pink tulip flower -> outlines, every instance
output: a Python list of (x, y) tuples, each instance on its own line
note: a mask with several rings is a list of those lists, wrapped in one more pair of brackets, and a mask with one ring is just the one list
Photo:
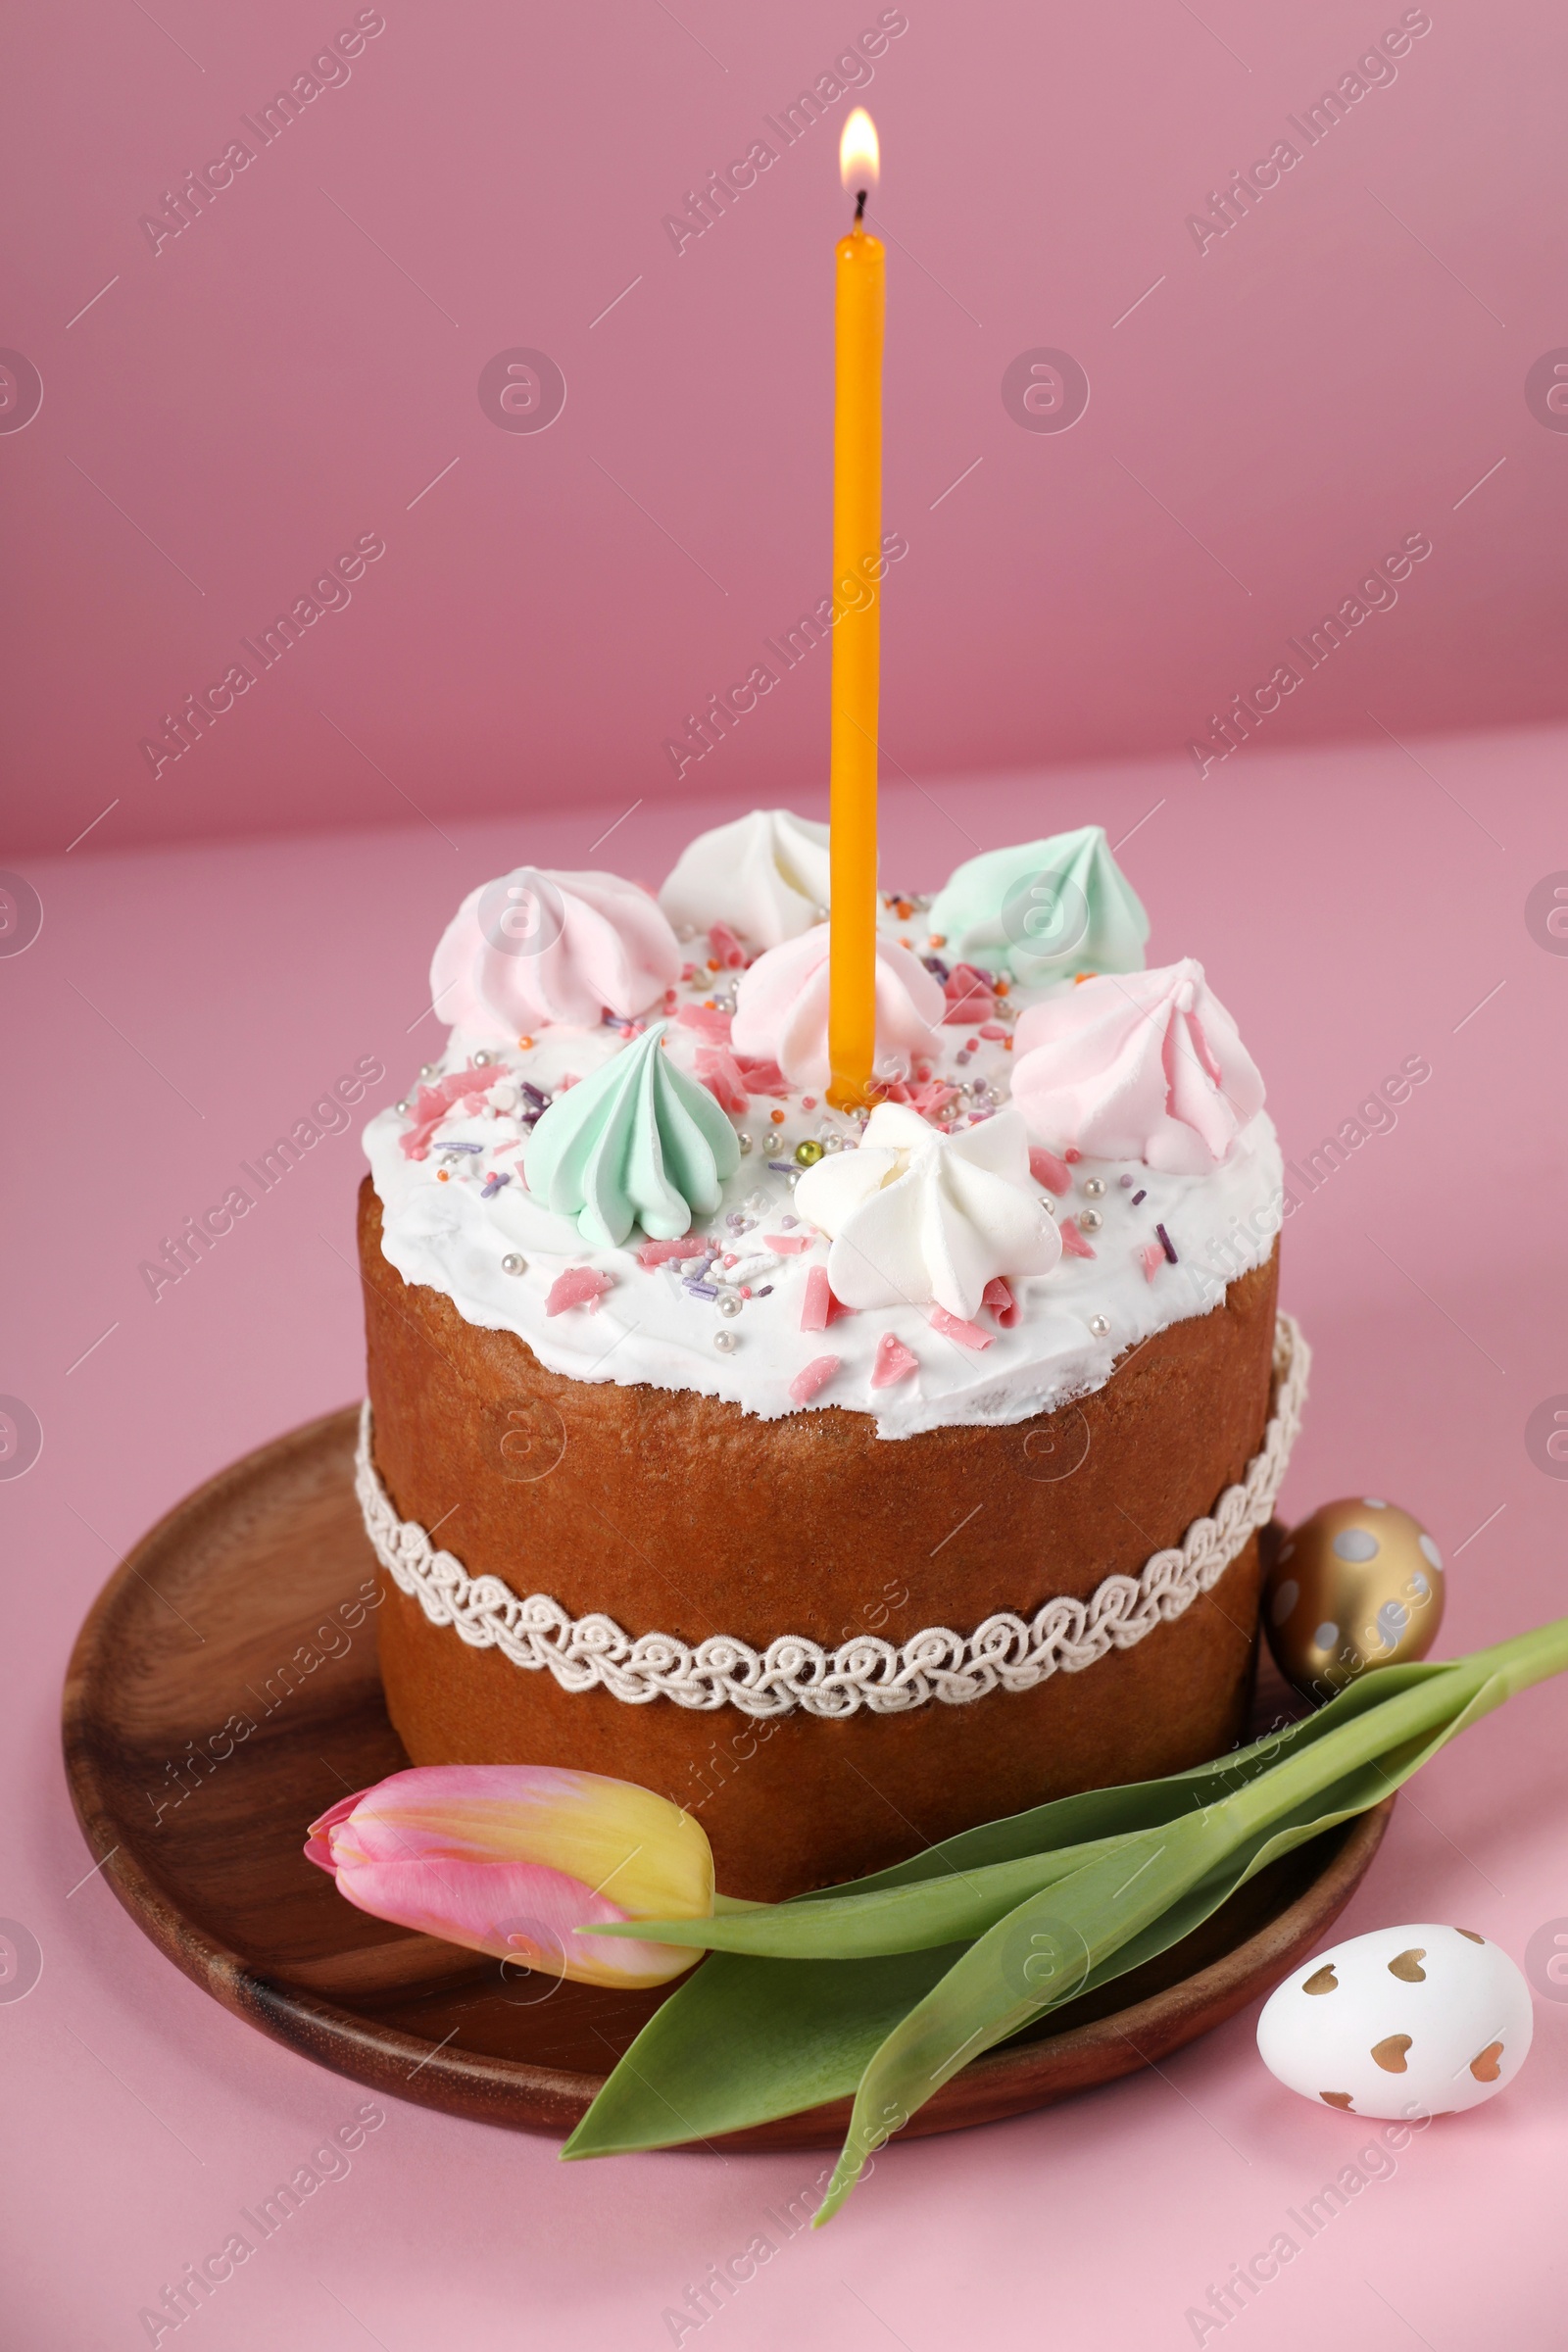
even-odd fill
[(640, 1918), (697, 1918), (712, 1914), (713, 1862), (706, 1834), (691, 1815), (640, 1786), (591, 1773), (547, 1767), (452, 1765), (408, 1769), (333, 1805), (312, 1825), (306, 1855), (333, 1875), (340, 1894), (373, 1916), (551, 1975), (603, 1985), (633, 1987), (661, 1984), (688, 1969), (698, 1955), (692, 1949), (640, 1940), (581, 1936), (581, 1927)]

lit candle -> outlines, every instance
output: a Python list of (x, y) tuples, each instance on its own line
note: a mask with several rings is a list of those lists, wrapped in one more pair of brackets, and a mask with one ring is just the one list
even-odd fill
[(840, 159), (844, 186), (857, 194), (855, 225), (836, 247), (836, 360), (833, 592), (838, 611), (832, 652), (830, 782), (831, 892), (829, 1054), (832, 1073), (829, 1100), (843, 1109), (868, 1102), (874, 1057), (877, 897), (877, 734), (878, 726), (881, 499), (881, 379), (885, 301), (885, 248), (863, 228), (864, 201), (879, 172), (878, 138), (868, 114), (857, 107), (844, 126)]

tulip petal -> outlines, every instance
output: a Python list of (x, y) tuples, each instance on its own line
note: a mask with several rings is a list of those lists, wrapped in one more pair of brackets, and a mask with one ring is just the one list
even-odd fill
[(612, 1986), (635, 1987), (659, 1984), (686, 1971), (695, 1956), (689, 1948), (629, 1939), (592, 1943), (578, 1936), (579, 1928), (628, 1920), (627, 1912), (572, 1876), (537, 1865), (426, 1859), (411, 1862), (358, 1864), (338, 1870), (338, 1891), (371, 1915), (498, 1958), (511, 1959), (535, 1972)]
[(712, 1855), (700, 1825), (676, 1805), (632, 1783), (546, 1766), (441, 1766), (410, 1769), (330, 1807), (313, 1826), (307, 1856), (331, 1871), (344, 1897), (375, 1916), (552, 1974), (613, 1986), (661, 1984), (692, 1964), (689, 1948), (626, 1939), (614, 1944), (578, 1938), (579, 1928), (641, 1918), (706, 1917), (713, 1904)]
[(335, 1824), (346, 1818), (370, 1790), (367, 1788), (341, 1798), (311, 1824), (305, 1853), (307, 1858), (329, 1872), (336, 1871), (328, 1834)]

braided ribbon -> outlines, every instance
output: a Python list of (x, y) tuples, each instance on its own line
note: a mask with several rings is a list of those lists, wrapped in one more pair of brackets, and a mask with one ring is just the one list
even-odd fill
[(564, 1690), (579, 1692), (599, 1686), (629, 1705), (665, 1697), (686, 1708), (711, 1711), (729, 1702), (751, 1716), (779, 1716), (800, 1708), (823, 1717), (905, 1712), (931, 1700), (966, 1705), (996, 1689), (1029, 1690), (1058, 1671), (1081, 1672), (1114, 1649), (1131, 1649), (1160, 1623), (1175, 1621), (1211, 1587), (1269, 1518), (1298, 1431), (1311, 1359), (1295, 1320), (1281, 1313), (1275, 1326), (1273, 1409), (1260, 1450), (1209, 1515), (1194, 1521), (1179, 1547), (1156, 1551), (1138, 1576), (1111, 1575), (1085, 1600), (1058, 1595), (1028, 1620), (1009, 1613), (994, 1614), (966, 1638), (942, 1627), (924, 1630), (900, 1645), (865, 1635), (830, 1650), (803, 1637), (782, 1635), (761, 1651), (734, 1638), (713, 1635), (694, 1647), (660, 1633), (631, 1637), (604, 1613), (574, 1619), (545, 1593), (519, 1597), (494, 1575), (470, 1578), (452, 1552), (434, 1549), (423, 1527), (398, 1517), (372, 1462), (370, 1404), (362, 1409), (355, 1485), (368, 1533), (381, 1566), (435, 1625), (451, 1625), (470, 1647), (497, 1647), (518, 1668), (550, 1671)]

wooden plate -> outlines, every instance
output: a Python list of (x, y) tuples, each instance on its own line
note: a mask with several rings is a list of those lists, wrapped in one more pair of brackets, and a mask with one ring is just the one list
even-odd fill
[[(64, 1698), (65, 1751), (73, 1797), (93, 1856), (130, 1916), (178, 1966), (239, 2017), (297, 2051), (369, 2087), (480, 2121), (564, 2135), (581, 2116), (610, 2068), (662, 1997), (504, 1975), (498, 1963), (370, 1919), (345, 1902), (301, 1852), (308, 1821), (338, 1797), (407, 1764), (382, 1703), (375, 1654), (375, 1570), (351, 1485), (357, 1415), (351, 1408), (304, 1427), (237, 1462), (186, 1499), (142, 1541), (105, 1587), (78, 1636)], [(1387, 1826), (1387, 1803), (1264, 1872), (1174, 1950), (977, 2060), (929, 2100), (906, 2129), (923, 2135), (1032, 2109), (1164, 2057), (1266, 1991), (1319, 1942), (1369, 1866)], [(847, 2101), (736, 2134), (725, 2146), (773, 2149), (833, 2144), (849, 2117)]]

